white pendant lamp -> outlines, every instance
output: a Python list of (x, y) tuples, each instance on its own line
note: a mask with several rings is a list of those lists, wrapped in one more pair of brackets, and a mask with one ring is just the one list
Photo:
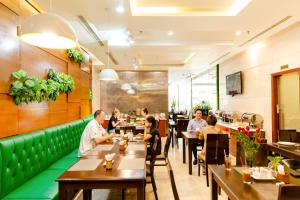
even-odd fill
[(104, 69), (100, 72), (99, 76), (100, 80), (109, 81), (117, 80), (119, 79), (118, 75), (115, 70), (111, 69)]
[(21, 30), (20, 35), (21, 39), (28, 43), (32, 45), (37, 46), (44, 48), (59, 49), (67, 49), (76, 47), (77, 43), (77, 38), (75, 32), (69, 23), (63, 18), (55, 14), (45, 13), (41, 13), (32, 16), (25, 21), (21, 26)]

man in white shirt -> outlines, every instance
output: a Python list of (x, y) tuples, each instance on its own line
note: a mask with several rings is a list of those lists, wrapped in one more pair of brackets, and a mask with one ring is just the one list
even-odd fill
[[(202, 131), (202, 128), (208, 125), (206, 121), (202, 119), (202, 111), (199, 109), (198, 108), (195, 112), (195, 118), (189, 121), (189, 123), (187, 129), (188, 132), (196, 132), (197, 129), (199, 129), (199, 131)], [(192, 147), (193, 155), (194, 153), (194, 159), (193, 164), (196, 165), (197, 163), (197, 148), (198, 144), (194, 143)]]
[(101, 124), (103, 124), (105, 120), (105, 112), (101, 110), (97, 110), (94, 114), (94, 119), (88, 123), (84, 130), (82, 135), (81, 137), (78, 155), (80, 157), (84, 156), (87, 152), (94, 148), (97, 144), (101, 143), (115, 136), (115, 134), (105, 135), (105, 130), (102, 126)]

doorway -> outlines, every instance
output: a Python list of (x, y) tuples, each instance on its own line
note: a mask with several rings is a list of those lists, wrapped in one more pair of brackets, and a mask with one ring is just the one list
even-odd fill
[(300, 80), (299, 82), (300, 74), (300, 68), (296, 68), (298, 69), (294, 69), (272, 74), (272, 142), (277, 142), (281, 138), (288, 138), (287, 134), (291, 132), (300, 132)]

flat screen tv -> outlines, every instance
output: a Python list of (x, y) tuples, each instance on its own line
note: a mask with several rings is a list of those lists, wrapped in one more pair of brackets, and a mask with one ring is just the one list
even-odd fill
[(231, 74), (226, 76), (226, 93), (227, 95), (231, 95), (233, 96), (237, 94), (242, 94), (242, 73), (241, 71), (233, 74)]

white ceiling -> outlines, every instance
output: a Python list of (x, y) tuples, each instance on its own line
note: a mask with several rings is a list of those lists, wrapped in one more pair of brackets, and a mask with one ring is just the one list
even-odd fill
[[(150, 70), (157, 69), (166, 69), (166, 67), (183, 66), (186, 59), (193, 51), (196, 55), (198, 65), (196, 70), (201, 70), (201, 67), (210, 65), (218, 58), (228, 51), (237, 52), (243, 49), (239, 45), (287, 16), (294, 16), (277, 27), (265, 33), (258, 38), (252, 41), (265, 37), (275, 32), (285, 28), (299, 19), (300, 0), (253, 0), (235, 16), (132, 16), (129, 0), (52, 0), (51, 12), (57, 13), (67, 19), (74, 28), (79, 38), (80, 43), (96, 56), (100, 60), (104, 63), (107, 63), (105, 55), (106, 47), (100, 46), (88, 32), (77, 17), (79, 15), (83, 16), (97, 29), (99, 36), (102, 31), (122, 30), (124, 33), (129, 31), (130, 38), (136, 41), (130, 46), (110, 46), (110, 51), (119, 64), (116, 69), (132, 68), (133, 61), (138, 59), (141, 68)], [(188, 12), (192, 5), (196, 5), (197, 10), (208, 11), (206, 10), (219, 11), (225, 10), (237, 0), (228, 0), (224, 1), (216, 0), (184, 0), (185, 3), (181, 0), (155, 1), (151, 0), (136, 0), (139, 6), (150, 6), (154, 7), (169, 6), (182, 7), (187, 15), (193, 15), (193, 11)], [(44, 9), (49, 10), (49, 0), (36, 0)], [(118, 5), (124, 5), (125, 10), (123, 14), (117, 13), (115, 9)], [(243, 33), (239, 36), (234, 35), (238, 29)], [(167, 31), (173, 31), (173, 35), (169, 36)], [(109, 7), (109, 13), (105, 10)]]

